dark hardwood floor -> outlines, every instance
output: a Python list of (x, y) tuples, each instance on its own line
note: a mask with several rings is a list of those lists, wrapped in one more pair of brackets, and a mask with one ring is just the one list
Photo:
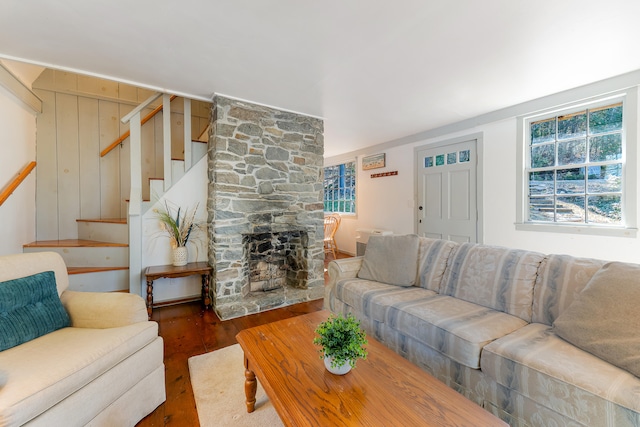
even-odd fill
[[(167, 400), (139, 423), (136, 427), (164, 426), (197, 427), (199, 423), (190, 381), (187, 361), (189, 357), (217, 350), (237, 343), (235, 336), (240, 330), (322, 309), (323, 300), (322, 299), (229, 320), (222, 322), (212, 310), (203, 311), (199, 302), (187, 303), (153, 309), (152, 320), (159, 322), (159, 334), (164, 338), (164, 356)], [(333, 257), (329, 254), (325, 260), (325, 267)], [(345, 258), (349, 255), (338, 254), (338, 258)], [(325, 283), (329, 278), (325, 271)]]

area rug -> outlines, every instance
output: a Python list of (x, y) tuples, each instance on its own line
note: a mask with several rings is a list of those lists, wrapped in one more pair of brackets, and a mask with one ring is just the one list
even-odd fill
[(283, 425), (275, 410), (269, 401), (262, 387), (258, 382), (255, 410), (252, 414), (246, 411), (244, 387), (244, 355), (240, 346), (237, 344), (209, 353), (189, 358), (188, 362), (191, 382), (195, 398), (198, 415), (201, 427), (245, 426), (249, 427), (264, 426), (275, 427)]

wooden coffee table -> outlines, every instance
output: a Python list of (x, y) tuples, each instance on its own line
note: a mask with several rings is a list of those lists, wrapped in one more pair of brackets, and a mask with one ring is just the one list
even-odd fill
[(257, 377), (285, 426), (389, 426), (393, 425), (412, 426), (506, 426), (508, 425), (369, 336), (367, 360), (358, 359), (356, 368), (344, 376), (337, 376), (328, 372), (319, 356), (318, 347), (312, 343), (317, 325), (328, 318), (330, 312), (320, 311), (244, 330), (236, 336), (245, 353), (245, 388), (248, 413), (254, 410)]

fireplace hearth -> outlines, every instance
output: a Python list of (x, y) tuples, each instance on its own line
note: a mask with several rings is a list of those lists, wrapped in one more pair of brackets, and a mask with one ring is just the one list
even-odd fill
[(308, 241), (305, 231), (297, 230), (283, 232), (243, 234), (243, 239), (249, 271), (249, 283), (248, 292), (271, 291), (287, 286), (295, 288), (306, 288), (306, 245)]

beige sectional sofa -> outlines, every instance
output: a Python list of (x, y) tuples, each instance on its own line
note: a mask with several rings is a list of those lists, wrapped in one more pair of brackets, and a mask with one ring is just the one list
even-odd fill
[(373, 236), (369, 242), (365, 256), (334, 261), (328, 265), (330, 280), (325, 293), (325, 307), (336, 313), (354, 313), (369, 334), (475, 402), (514, 426), (640, 426), (639, 336), (640, 302), (640, 266), (505, 248), (424, 238), (413, 236)]
[[(66, 265), (57, 253), (32, 253), (0, 257), (0, 287), (7, 287), (18, 279), (53, 271), (48, 277), (56, 277), (52, 292), (58, 294), (68, 318), (70, 325), (0, 351), (0, 426), (133, 426), (165, 400), (165, 388), (162, 339), (158, 335), (158, 323), (149, 321), (144, 300), (136, 295), (121, 293), (86, 293), (69, 291)], [(5, 334), (0, 341), (5, 343), (12, 326), (8, 320), (13, 315), (5, 293), (5, 301), (0, 301), (0, 328)], [(38, 310), (42, 303), (28, 303), (27, 310)]]

